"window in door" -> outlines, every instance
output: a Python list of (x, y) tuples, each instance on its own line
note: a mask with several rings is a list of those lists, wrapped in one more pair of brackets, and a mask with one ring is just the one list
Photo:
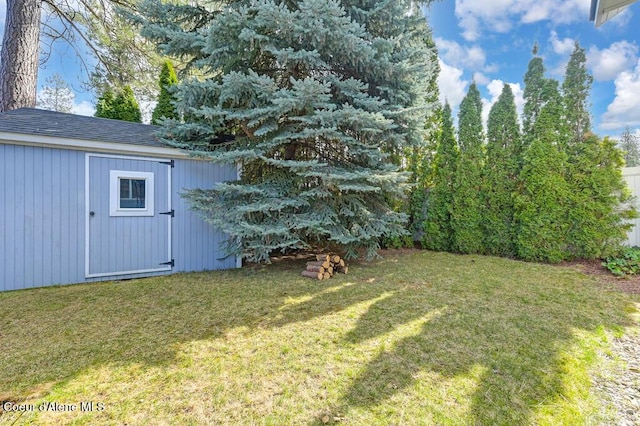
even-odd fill
[(154, 216), (154, 174), (150, 172), (140, 172), (132, 171), (110, 170), (110, 216)]

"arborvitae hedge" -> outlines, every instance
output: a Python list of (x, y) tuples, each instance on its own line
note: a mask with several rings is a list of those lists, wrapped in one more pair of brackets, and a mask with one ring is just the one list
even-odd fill
[(412, 245), (420, 242), (425, 235), (425, 220), (427, 213), (427, 195), (430, 189), (434, 184), (434, 167), (435, 155), (442, 131), (443, 124), (442, 119), (443, 112), (439, 100), (438, 78), (440, 71), (437, 59), (437, 49), (430, 34), (426, 40), (426, 44), (430, 51), (431, 59), (435, 65), (435, 69), (429, 80), (427, 102), (436, 107), (427, 114), (424, 129), (424, 142), (408, 149), (405, 155), (407, 162), (407, 169), (411, 174), (410, 181), (413, 185), (409, 195), (408, 207), (409, 221), (408, 227), (411, 234)]
[(482, 210), (481, 188), (482, 184), (482, 169), (484, 164), (482, 112), (482, 104), (479, 92), (475, 83), (472, 83), (465, 98), (461, 102), (459, 114), (459, 133), (460, 159), (456, 171), (454, 185), (453, 206), (451, 215), (454, 234), (454, 250), (463, 253), (481, 253), (483, 249)]
[(99, 98), (96, 105), (96, 111), (94, 115), (95, 117), (104, 118), (114, 118), (114, 112), (113, 112), (115, 96), (112, 90), (108, 89), (103, 92), (103, 93)]
[(635, 212), (627, 205), (631, 195), (626, 187), (621, 171), (624, 164), (622, 152), (616, 147), (615, 141), (606, 138), (602, 141), (595, 135), (589, 133), (574, 150), (569, 167), (568, 180), (571, 190), (571, 205), (568, 211), (569, 230), (567, 238), (568, 248), (572, 257), (589, 259), (604, 258), (616, 252), (620, 244), (626, 240), (626, 232), (630, 227), (629, 222), (624, 219), (635, 217)]
[[(541, 109), (544, 104), (544, 97), (543, 93), (546, 80), (544, 75), (545, 71), (544, 63), (542, 58), (538, 56), (534, 56), (529, 62), (527, 71), (524, 77), (524, 88), (523, 97), (525, 101), (522, 120), (523, 124), (522, 134), (523, 136), (523, 144), (525, 148), (530, 144), (535, 137), (533, 130)], [(533, 48), (536, 55), (537, 53), (537, 48)]]
[(569, 189), (564, 177), (566, 157), (554, 143), (541, 139), (535, 139), (529, 147), (525, 154), (523, 168), (520, 174), (520, 192), (515, 199), (516, 244), (517, 256), (521, 259), (529, 261), (539, 261), (553, 263), (561, 262), (568, 257), (566, 244), (568, 228), (566, 217), (566, 213), (568, 209)]
[(108, 88), (99, 99), (96, 108), (95, 117), (107, 118), (140, 123), (142, 122), (141, 111), (130, 86), (125, 86), (124, 89), (114, 96), (113, 92)]
[(501, 95), (490, 111), (488, 119), (487, 146), (487, 160), (484, 170), (482, 194), (483, 198), (483, 213), (482, 220), (484, 235), (484, 246), (488, 254), (509, 257), (515, 256), (514, 196), (516, 195), (519, 170), (520, 144), (520, 133), (514, 96), (510, 86), (505, 84)]
[(584, 49), (580, 47), (579, 43), (576, 41), (574, 45), (574, 50), (571, 55), (567, 65), (562, 87), (564, 106), (564, 118), (567, 123), (567, 129), (569, 133), (569, 144), (572, 145), (580, 144), (584, 139), (585, 134), (590, 131), (590, 116), (588, 100), (593, 79), (588, 73), (586, 63), (586, 55)]
[(570, 206), (570, 188), (566, 181), (567, 157), (564, 148), (566, 144), (566, 126), (559, 118), (562, 113), (562, 100), (558, 91), (558, 81), (546, 79), (541, 98), (545, 100), (533, 129), (534, 140), (525, 153), (521, 172), (519, 193), (516, 198), (514, 215), (517, 228), (516, 247), (518, 257), (525, 260), (557, 263), (570, 257), (567, 250), (568, 223), (567, 212)]
[(453, 251), (453, 232), (451, 216), (453, 208), (454, 182), (458, 160), (458, 152), (450, 105), (446, 103), (442, 112), (442, 130), (434, 161), (435, 172), (433, 186), (429, 194), (427, 202), (427, 212), (424, 224), (425, 233), (422, 239), (422, 246), (428, 249), (440, 251)]

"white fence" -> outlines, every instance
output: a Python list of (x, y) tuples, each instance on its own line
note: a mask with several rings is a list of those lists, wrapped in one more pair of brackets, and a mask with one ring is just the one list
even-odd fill
[[(623, 176), (629, 188), (636, 198), (635, 202), (638, 210), (640, 213), (640, 167), (629, 167), (623, 169)], [(633, 220), (634, 227), (628, 232), (627, 244), (630, 246), (640, 246), (640, 218), (638, 218)]]

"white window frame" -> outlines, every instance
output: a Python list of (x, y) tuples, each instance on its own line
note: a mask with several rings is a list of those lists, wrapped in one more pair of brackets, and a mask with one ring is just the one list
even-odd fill
[[(110, 191), (109, 216), (154, 216), (154, 173), (150, 172), (127, 171), (121, 170), (110, 170)], [(145, 180), (145, 208), (120, 208), (120, 179)]]

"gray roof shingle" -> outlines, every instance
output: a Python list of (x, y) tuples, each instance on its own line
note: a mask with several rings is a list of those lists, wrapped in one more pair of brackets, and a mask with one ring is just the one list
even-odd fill
[(0, 114), (0, 132), (27, 134), (104, 142), (128, 144), (158, 147), (168, 147), (159, 141), (155, 134), (159, 130), (158, 126), (127, 122), (123, 121), (70, 114), (32, 108), (21, 108)]

